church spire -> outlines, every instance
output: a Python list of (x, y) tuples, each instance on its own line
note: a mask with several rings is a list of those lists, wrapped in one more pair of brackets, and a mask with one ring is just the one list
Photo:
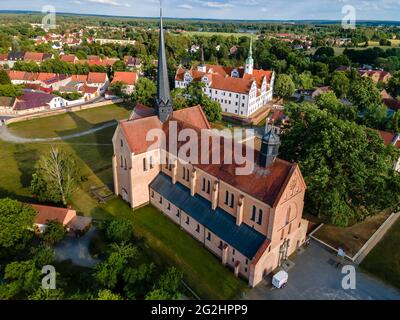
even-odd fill
[(247, 59), (246, 58), (245, 73), (248, 74), (253, 74), (254, 65), (254, 61), (252, 55), (252, 36), (250, 39), (250, 44), (249, 55)]
[(204, 49), (202, 45), (201, 47), (201, 59), (200, 63), (197, 68), (198, 71), (203, 72), (205, 73), (207, 69), (205, 64), (204, 53)]
[(159, 38), (158, 61), (158, 67), (157, 88), (156, 107), (159, 118), (161, 122), (165, 122), (173, 112), (172, 103), (170, 93), (167, 64), (166, 57), (166, 53), (164, 39), (164, 35), (162, 13), (162, 7), (160, 1), (160, 34)]

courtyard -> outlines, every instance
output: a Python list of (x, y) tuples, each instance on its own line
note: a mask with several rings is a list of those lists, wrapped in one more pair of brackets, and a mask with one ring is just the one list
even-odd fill
[(360, 268), (356, 268), (356, 289), (342, 289), (342, 280), (345, 275), (341, 273), (341, 267), (336, 267), (338, 261), (335, 255), (317, 242), (312, 240), (309, 246), (302, 248), (293, 259), (294, 266), (288, 270), (289, 278), (287, 285), (281, 289), (272, 288), (269, 280), (262, 283), (253, 289), (247, 294), (246, 299), (281, 300), (400, 300), (400, 294), (399, 290), (366, 273)]

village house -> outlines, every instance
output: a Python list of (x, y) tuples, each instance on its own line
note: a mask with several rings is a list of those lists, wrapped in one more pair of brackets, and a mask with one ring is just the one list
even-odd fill
[(245, 118), (249, 117), (268, 104), (273, 99), (273, 87), (275, 75), (273, 71), (260, 70), (254, 69), (254, 61), (252, 57), (252, 45), (250, 45), (250, 52), (244, 68), (230, 68), (217, 65), (206, 65), (204, 62), (204, 56), (202, 52), (201, 64), (196, 68), (192, 68), (188, 70), (182, 67), (179, 68), (175, 77), (175, 88), (186, 88), (191, 82), (200, 82), (204, 84), (203, 90), (205, 94), (215, 101), (219, 102), (223, 113), (229, 115), (229, 114)]
[(141, 73), (142, 67), (142, 63), (140, 58), (129, 56), (125, 56), (124, 58), (124, 62), (129, 70), (131, 71), (135, 71), (134, 70), (140, 73)]
[(26, 52), (24, 55), (24, 62), (35, 62), (39, 64), (45, 60), (50, 59), (52, 58), (52, 54), (35, 52)]
[(46, 229), (48, 223), (52, 221), (56, 221), (60, 223), (65, 227), (68, 232), (73, 232), (78, 234), (82, 234), (90, 228), (92, 222), (92, 218), (88, 217), (78, 216), (75, 209), (67, 208), (63, 208), (43, 205), (31, 204), (37, 213), (34, 222), (36, 228), (39, 233), (43, 233)]
[(118, 82), (122, 82), (125, 86), (126, 84), (125, 93), (128, 95), (132, 94), (134, 90), (136, 82), (137, 82), (138, 78), (138, 74), (135, 72), (114, 72), (114, 77), (111, 83), (112, 84), (114, 84)]
[(375, 83), (381, 82), (386, 84), (389, 80), (391, 78), (391, 74), (390, 73), (383, 70), (359, 69), (358, 71), (361, 76), (363, 77), (367, 77), (369, 78)]
[[(253, 287), (280, 265), (298, 248), (305, 242), (308, 223), (302, 216), (306, 186), (298, 165), (277, 158), (280, 141), (278, 128), (268, 127), (263, 138), (261, 152), (251, 149), (254, 156), (254, 168), (246, 175), (236, 175), (236, 169), (240, 166), (236, 163), (225, 163), (223, 159), (225, 151), (223, 144), (225, 140), (218, 135), (219, 141), (217, 145), (205, 147), (212, 153), (222, 151), (219, 155), (220, 164), (193, 163), (182, 161), (170, 145), (160, 144), (153, 148), (149, 148), (154, 142), (145, 138), (151, 129), (161, 129), (169, 137), (171, 128), (176, 126), (178, 131), (191, 128), (197, 132), (211, 128), (201, 106), (174, 111), (170, 94), (162, 22), (161, 18), (159, 48), (156, 115), (139, 111), (135, 111), (130, 119), (120, 122), (113, 137), (114, 154), (112, 160), (115, 193), (120, 196), (134, 208), (150, 203), (197, 240), (237, 275), (247, 279), (249, 285)], [(155, 160), (166, 155), (167, 162), (161, 164)]]
[(6, 97), (0, 97), (0, 113), (3, 115), (23, 115), (46, 111), (48, 110), (65, 107), (69, 103), (64, 99), (54, 95), (39, 91), (24, 91), (22, 95), (16, 98), (11, 99)]

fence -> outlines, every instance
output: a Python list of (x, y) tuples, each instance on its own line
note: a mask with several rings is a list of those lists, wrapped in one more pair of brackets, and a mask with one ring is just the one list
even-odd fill
[(124, 101), (121, 99), (111, 99), (113, 100), (108, 100), (84, 105), (67, 107), (60, 109), (43, 112), (32, 114), (17, 117), (8, 119), (3, 122), (7, 125), (14, 123), (26, 121), (40, 118), (49, 117), (65, 113), (71, 112), (75, 112), (108, 105), (115, 103), (120, 103)]
[[(376, 245), (383, 237), (390, 228), (397, 220), (400, 216), (400, 212), (392, 213), (382, 224), (374, 233), (364, 244), (359, 250), (353, 257), (346, 255), (345, 258), (349, 260), (358, 265), (363, 261), (363, 260)], [(317, 227), (309, 236), (311, 238), (332, 250), (335, 252), (338, 252), (338, 250), (325, 242), (315, 237), (314, 238), (314, 233), (321, 228), (324, 224), (323, 223)]]

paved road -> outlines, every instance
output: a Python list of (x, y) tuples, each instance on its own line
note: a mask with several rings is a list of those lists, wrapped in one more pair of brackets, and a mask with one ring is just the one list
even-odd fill
[(89, 247), (91, 239), (95, 235), (97, 231), (95, 227), (92, 227), (85, 235), (79, 238), (74, 237), (70, 236), (65, 237), (62, 241), (55, 246), (55, 250), (56, 260), (60, 262), (67, 260), (71, 260), (73, 264), (85, 267), (94, 267), (100, 260), (93, 259), (89, 252)]
[(116, 121), (111, 121), (96, 127), (92, 128), (88, 130), (64, 136), (59, 137), (47, 138), (30, 138), (20, 137), (11, 133), (6, 126), (0, 126), (0, 139), (4, 141), (15, 143), (21, 143), (44, 142), (50, 142), (55, 141), (66, 140), (75, 138), (91, 134), (116, 125)]
[(265, 281), (250, 291), (244, 299), (280, 300), (400, 300), (400, 291), (363, 272), (358, 267), (356, 270), (356, 290), (343, 290), (341, 284), (343, 276), (340, 269), (335, 268), (336, 256), (328, 251), (313, 240), (308, 248), (307, 246), (302, 253), (298, 253), (294, 260), (295, 266), (288, 271), (289, 275), (289, 280), (287, 285), (282, 289), (273, 289)]

